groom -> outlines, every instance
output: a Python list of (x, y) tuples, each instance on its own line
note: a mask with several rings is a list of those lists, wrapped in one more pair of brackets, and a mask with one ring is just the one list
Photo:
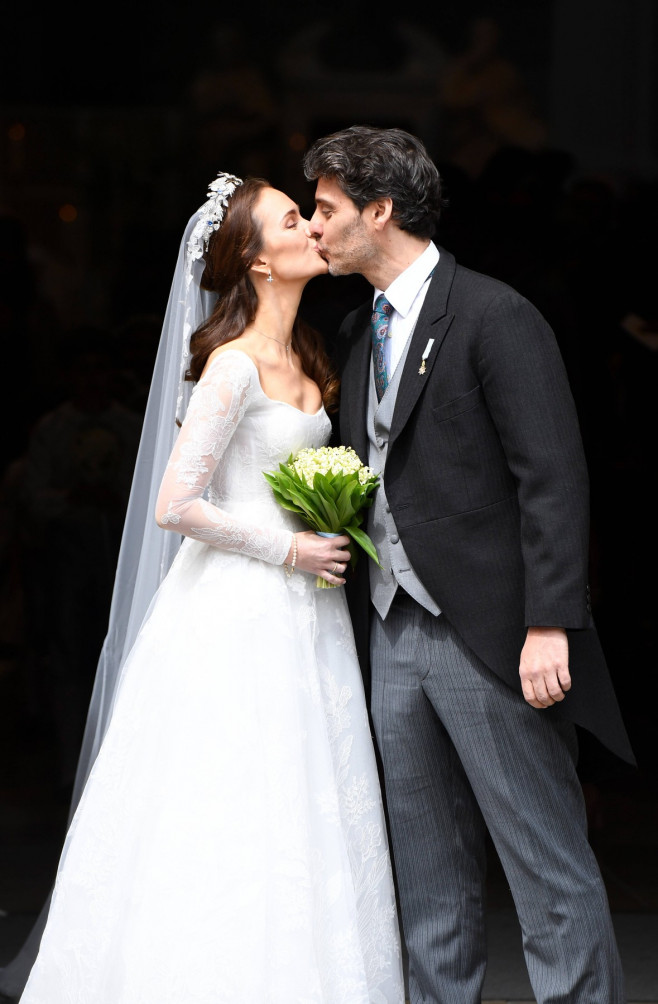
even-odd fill
[(310, 230), (333, 275), (360, 273), (374, 286), (372, 299), (344, 320), (337, 340), (342, 372), (340, 438), (383, 474), (368, 526), (384, 566), (360, 562), (353, 585), (352, 612), (362, 665), (370, 668), (372, 717), (382, 763), (413, 1003), (472, 1004), (480, 1001), (486, 963), (484, 900), (487, 829), (502, 861), (520, 919), (527, 966), (538, 1003), (622, 1004), (623, 978), (604, 886), (587, 837), (585, 809), (576, 769), (576, 722), (593, 733), (621, 758), (634, 762), (592, 619), (587, 577), (588, 480), (574, 404), (554, 335), (538, 311), (512, 288), (459, 266), (451, 254), (431, 241), (442, 200), (439, 174), (420, 141), (402, 130), (355, 126), (317, 141), (303, 159), (306, 178), (318, 182)]

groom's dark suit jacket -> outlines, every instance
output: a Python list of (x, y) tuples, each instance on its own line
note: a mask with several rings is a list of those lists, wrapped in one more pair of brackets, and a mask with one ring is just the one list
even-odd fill
[[(417, 575), (470, 648), (510, 686), (520, 691), (519, 659), (528, 626), (561, 626), (568, 630), (572, 687), (562, 703), (536, 714), (563, 715), (589, 730), (624, 760), (635, 762), (593, 621), (587, 577), (589, 532), (588, 479), (578, 421), (563, 362), (551, 329), (535, 307), (507, 285), (457, 265), (453, 256), (442, 249), (414, 332), (398, 390), (384, 474), (387, 498), (406, 552)], [(340, 442), (352, 446), (364, 461), (368, 455), (366, 415), (369, 382), (371, 302), (346, 317), (337, 339), (337, 360), (341, 371)], [(367, 559), (361, 556), (349, 592), (359, 656), (367, 680), (369, 603)], [(421, 359), (429, 339), (434, 341), (421, 375)]]

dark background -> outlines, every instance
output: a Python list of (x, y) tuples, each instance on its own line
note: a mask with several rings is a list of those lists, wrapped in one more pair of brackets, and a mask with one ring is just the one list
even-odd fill
[[(0, 63), (0, 327), (5, 373), (0, 444), (0, 590), (0, 839), (8, 866), (0, 888), (0, 908), (29, 913), (39, 908), (52, 878), (87, 701), (106, 621), (121, 523), (148, 385), (180, 236), (217, 171), (263, 175), (311, 212), (313, 189), (301, 176), (301, 153), (320, 134), (357, 123), (404, 127), (422, 137), (443, 175), (448, 203), (438, 238), (462, 263), (506, 280), (536, 303), (556, 331), (578, 407), (592, 481), (591, 583), (594, 612), (639, 765), (635, 772), (583, 734), (581, 768), (593, 835), (614, 907), (657, 910), (658, 770), (656, 734), (656, 364), (658, 344), (658, 75), (655, 58), (658, 18), (653, 0), (509, 0), (379, 8), (363, 3), (182, 4), (164, 0), (94, 10), (22, 3), (4, 26)], [(309, 284), (302, 310), (330, 342), (343, 315), (368, 294), (364, 279), (322, 277)]]

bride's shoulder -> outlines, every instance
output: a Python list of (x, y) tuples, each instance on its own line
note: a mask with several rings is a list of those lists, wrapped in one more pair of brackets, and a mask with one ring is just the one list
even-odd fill
[(233, 375), (243, 375), (250, 378), (258, 373), (258, 368), (255, 360), (245, 347), (234, 344), (239, 338), (229, 343), (218, 347), (210, 353), (201, 377), (203, 381), (210, 380), (215, 381), (224, 379)]

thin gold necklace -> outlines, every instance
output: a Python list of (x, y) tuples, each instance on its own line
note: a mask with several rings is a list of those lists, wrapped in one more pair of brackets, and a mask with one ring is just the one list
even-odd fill
[(275, 341), (282, 345), (285, 349), (288, 354), (291, 350), (291, 342), (285, 342), (273, 336), (268, 335), (256, 328), (252, 324), (252, 330), (271, 340)]

